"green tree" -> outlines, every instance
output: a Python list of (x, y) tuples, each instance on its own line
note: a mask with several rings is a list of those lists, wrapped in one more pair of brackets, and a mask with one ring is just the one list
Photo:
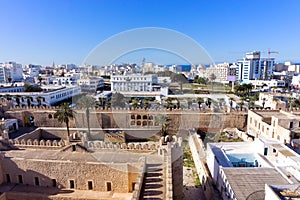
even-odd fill
[(99, 97), (99, 103), (101, 107), (102, 105), (102, 109), (105, 109), (106, 99), (105, 97)]
[(145, 98), (143, 101), (143, 107), (146, 111), (149, 107), (150, 105), (149, 99)]
[(166, 102), (166, 108), (168, 109), (172, 109), (173, 107), (172, 98), (168, 97), (165, 102)]
[(111, 102), (113, 107), (119, 107), (124, 108), (125, 106), (125, 98), (123, 94), (116, 92), (118, 93), (114, 93), (112, 96), (112, 102)]
[(38, 76), (37, 78), (39, 82), (40, 86), (43, 79), (41, 76)]
[(20, 100), (21, 96), (19, 95), (15, 95), (14, 97), (16, 101), (18, 107), (19, 105), (20, 107)]
[(10, 84), (12, 80), (12, 77), (10, 75), (7, 79), (7, 80)]
[(27, 104), (29, 108), (31, 105), (31, 97), (30, 96), (26, 96), (25, 99), (27, 100)]
[(235, 98), (231, 97), (229, 99), (230, 103), (229, 101), (230, 104), (230, 107), (233, 108), (233, 103), (234, 99)]
[(38, 106), (41, 106), (41, 102), (43, 98), (44, 97), (38, 96), (37, 95), (36, 99), (38, 103)]
[(88, 138), (90, 135), (90, 109), (95, 107), (96, 103), (94, 98), (90, 96), (83, 96), (81, 97), (80, 97), (76, 103), (76, 107), (77, 106), (81, 108), (85, 109), (85, 115), (87, 123), (88, 129)]
[(138, 98), (134, 98), (132, 101), (132, 106), (134, 110), (138, 108), (140, 104), (140, 99)]
[(241, 112), (243, 109), (244, 104), (245, 104), (243, 100), (238, 103), (238, 104), (240, 108)]
[(201, 104), (205, 102), (204, 101), (203, 98), (199, 97), (198, 96), (197, 101), (199, 109), (201, 108)]
[(158, 114), (160, 115), (156, 115), (155, 117), (155, 121), (160, 127), (161, 125), (161, 134), (162, 136), (166, 136), (167, 134), (167, 129), (169, 125), (169, 120), (168, 116), (163, 114)]
[(211, 98), (207, 98), (206, 102), (205, 102), (208, 107), (211, 108), (212, 100)]
[(68, 135), (67, 137), (68, 141), (70, 141), (69, 138), (70, 137), (69, 124), (70, 119), (73, 119), (74, 116), (73, 111), (69, 106), (69, 104), (65, 102), (66, 103), (64, 103), (60, 106), (59, 111), (58, 109), (54, 115), (54, 119), (55, 118), (61, 123), (65, 123), (66, 125)]
[(181, 94), (183, 92), (182, 88), (183, 84), (188, 83), (188, 81), (186, 77), (182, 74), (178, 74), (174, 73), (170, 76), (172, 82), (178, 83), (180, 86), (180, 90)]

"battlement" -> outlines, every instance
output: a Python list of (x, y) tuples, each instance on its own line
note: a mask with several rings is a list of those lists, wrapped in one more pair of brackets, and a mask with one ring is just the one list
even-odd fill
[(15, 140), (10, 139), (9, 142), (9, 144), (19, 148), (36, 148), (59, 149), (65, 146), (67, 144), (62, 140), (58, 141), (56, 140), (50, 141), (52, 140), (40, 140), (36, 139), (34, 140), (30, 139), (26, 140), (24, 139), (18, 140), (20, 139), (13, 139)]
[[(129, 108), (122, 108), (116, 107), (104, 109), (100, 107), (98, 108), (89, 109), (92, 111), (98, 112), (136, 112), (140, 113), (147, 112), (161, 112), (159, 113), (166, 112), (179, 113), (183, 112), (194, 113), (213, 113), (215, 112), (208, 108), (205, 109), (203, 108), (182, 108), (176, 109), (178, 108), (173, 109), (161, 108), (151, 108), (144, 110), (146, 109), (139, 108), (135, 109)], [(59, 106), (29, 106), (31, 107), (26, 106), (22, 107), (16, 106), (11, 106), (9, 110), (12, 111), (19, 111), (23, 110), (30, 111), (41, 111), (46, 110), (51, 111), (55, 111), (59, 109)], [(238, 110), (230, 111), (232, 112), (239, 113), (243, 113), (247, 111), (246, 109), (241, 110), (243, 111)], [(77, 107), (73, 109), (76, 110), (84, 110), (84, 108), (77, 108)]]
[(135, 152), (138, 151), (155, 151), (160, 148), (159, 144), (154, 142), (148, 142), (130, 143), (115, 143), (99, 141), (86, 141), (85, 143), (85, 147), (94, 151), (106, 149), (107, 150), (134, 150)]
[(143, 157), (139, 159), (140, 167), (138, 173), (138, 175), (134, 188), (131, 200), (139, 200), (144, 178), (146, 167), (146, 159), (147, 158)]

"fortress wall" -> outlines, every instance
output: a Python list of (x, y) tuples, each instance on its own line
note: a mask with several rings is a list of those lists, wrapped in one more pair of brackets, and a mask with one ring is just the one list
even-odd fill
[[(247, 122), (247, 112), (242, 111), (229, 113), (220, 113), (197, 110), (156, 110), (118, 110), (90, 110), (90, 127), (93, 128), (130, 128), (143, 130), (146, 126), (147, 128), (160, 129), (159, 125), (155, 124), (155, 116), (159, 114), (167, 115), (170, 120), (169, 132), (176, 133), (180, 130), (185, 130), (193, 128), (199, 128), (211, 132), (217, 132), (225, 128), (237, 128), (240, 130), (246, 130)], [(15, 110), (13, 109), (6, 112), (6, 117), (13, 118), (17, 118), (21, 126), (27, 125), (25, 117), (34, 116), (34, 122), (36, 126), (45, 127), (65, 127), (65, 123), (60, 123), (54, 118), (49, 119), (49, 115), (54, 116), (55, 110), (52, 108), (48, 110), (46, 109), (37, 110), (39, 109), (19, 110)], [(75, 118), (76, 119), (70, 120), (70, 128), (87, 128), (87, 121), (84, 112), (76, 111)], [(131, 118), (132, 115), (148, 116), (152, 116), (152, 120), (137, 120), (135, 122), (142, 123), (146, 121), (147, 125), (132, 125), (133, 121)]]
[(70, 188), (69, 180), (74, 180), (75, 185), (75, 189), (84, 190), (88, 190), (88, 181), (93, 181), (93, 190), (98, 191), (107, 191), (106, 182), (111, 182), (112, 188), (112, 192), (126, 193), (130, 191), (129, 185), (133, 185), (131, 181), (129, 184), (129, 180), (133, 180), (138, 172), (134, 167), (131, 167), (132, 178), (129, 176), (127, 164), (101, 164), (97, 163), (64, 161), (54, 161), (22, 159), (14, 158), (4, 158), (1, 163), (3, 174), (9, 174), (12, 183), (19, 183), (18, 175), (22, 175), (23, 179), (23, 184), (35, 185), (35, 177), (39, 178), (39, 185), (41, 186), (52, 187), (52, 179), (56, 179), (58, 187), (66, 188)]

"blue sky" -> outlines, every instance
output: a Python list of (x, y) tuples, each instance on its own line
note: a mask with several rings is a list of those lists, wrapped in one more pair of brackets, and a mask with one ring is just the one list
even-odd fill
[[(13, 60), (23, 64), (35, 63), (33, 64), (51, 65), (53, 61), (57, 63), (70, 63), (81, 64), (92, 49), (111, 36), (130, 29), (145, 27), (161, 27), (176, 30), (192, 38), (205, 48), (215, 62), (228, 61), (234, 61), (238, 58), (244, 57), (244, 52), (256, 50), (265, 51), (269, 48), (281, 52), (274, 55), (278, 61), (290, 60), (300, 62), (300, 56), (300, 0), (254, 0), (250, 1), (242, 0), (199, 0), (195, 1), (157, 0), (47, 0), (0, 0), (0, 62)], [(171, 56), (167, 59), (162, 56), (156, 56), (153, 52), (147, 56), (149, 52), (145, 52), (146, 61), (153, 61), (158, 63), (171, 62), (180, 62)], [(128, 62), (141, 61), (141, 53), (128, 55)], [(123, 56), (120, 62), (126, 61)]]

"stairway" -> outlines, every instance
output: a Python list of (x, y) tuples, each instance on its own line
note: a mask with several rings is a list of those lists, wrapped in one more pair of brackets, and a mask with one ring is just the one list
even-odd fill
[(147, 163), (146, 166), (146, 171), (144, 176), (143, 185), (141, 191), (140, 200), (162, 200), (164, 199), (165, 183), (164, 184), (165, 178), (165, 170), (162, 163)]

